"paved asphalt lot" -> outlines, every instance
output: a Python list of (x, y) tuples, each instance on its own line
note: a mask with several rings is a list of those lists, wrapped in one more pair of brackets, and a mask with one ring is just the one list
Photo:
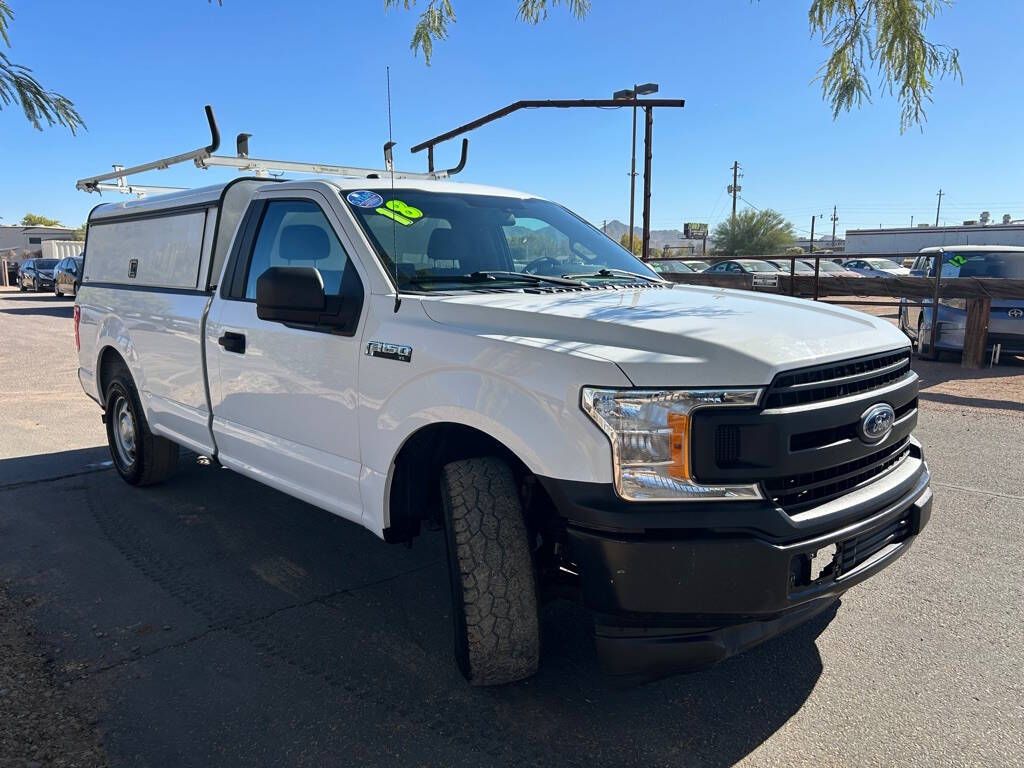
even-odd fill
[[(452, 662), (442, 540), (429, 533), (411, 550), (390, 546), (348, 523), (188, 455), (171, 481), (153, 490), (130, 489), (110, 469), (98, 410), (77, 387), (69, 301), (0, 290), (0, 588), (11, 596), (46, 661), (51, 684), (100, 738), (112, 766), (305, 765), (578, 766), (787, 765), (1024, 765), (1024, 440), (1024, 404), (988, 399), (984, 408), (924, 397), (919, 433), (932, 466), (936, 499), (933, 521), (911, 551), (891, 568), (846, 595), (839, 610), (710, 671), (621, 688), (598, 671), (585, 614), (569, 603), (553, 602), (543, 612), (545, 655), (538, 677), (500, 690), (467, 688)], [(19, 715), (5, 710), (0, 690), (0, 718)]]

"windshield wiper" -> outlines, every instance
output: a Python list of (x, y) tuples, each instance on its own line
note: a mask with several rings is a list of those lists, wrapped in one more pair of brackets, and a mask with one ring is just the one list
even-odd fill
[(602, 268), (598, 272), (591, 274), (568, 274), (562, 275), (563, 278), (576, 280), (583, 279), (612, 278), (626, 278), (641, 279), (653, 283), (659, 284), (667, 282), (661, 279), (625, 270), (616, 269)]
[(468, 274), (444, 275), (417, 275), (409, 278), (406, 282), (421, 284), (452, 282), (457, 283), (514, 282), (526, 282), (532, 284), (547, 283), (559, 285), (578, 287), (582, 285), (578, 280), (513, 271), (476, 271)]

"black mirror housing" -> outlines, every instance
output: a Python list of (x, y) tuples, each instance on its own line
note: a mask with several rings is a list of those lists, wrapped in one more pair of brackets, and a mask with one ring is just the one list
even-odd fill
[(261, 320), (312, 325), (317, 324), (326, 304), (323, 281), (318, 269), (310, 267), (270, 267), (257, 279), (257, 315)]

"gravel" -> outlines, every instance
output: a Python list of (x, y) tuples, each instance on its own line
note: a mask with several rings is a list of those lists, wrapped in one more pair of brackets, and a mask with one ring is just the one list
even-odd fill
[(70, 682), (59, 683), (54, 673), (52, 656), (45, 651), (35, 639), (26, 604), (12, 600), (4, 587), (0, 586), (0, 764), (6, 768), (53, 766), (70, 768), (104, 766), (108, 765), (96, 727), (96, 715), (69, 704)]

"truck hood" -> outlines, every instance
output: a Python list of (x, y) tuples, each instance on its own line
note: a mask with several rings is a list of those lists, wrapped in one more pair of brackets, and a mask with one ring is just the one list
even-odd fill
[(424, 297), (422, 304), (427, 315), (435, 322), (505, 342), (590, 355), (617, 364), (635, 386), (744, 386), (768, 384), (779, 371), (905, 347), (909, 340), (890, 323), (863, 313), (826, 304), (763, 293), (678, 285), (671, 287), (584, 290), (579, 292), (498, 292)]

